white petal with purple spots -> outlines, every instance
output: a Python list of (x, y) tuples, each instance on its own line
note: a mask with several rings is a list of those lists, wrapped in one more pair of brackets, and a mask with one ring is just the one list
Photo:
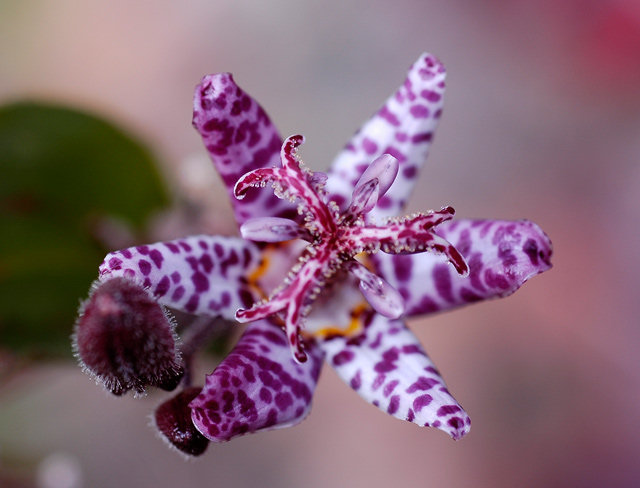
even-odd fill
[(327, 360), (335, 369), (339, 376), (365, 400), (398, 419), (410, 421), (418, 425), (435, 427), (446, 432), (454, 439), (459, 439), (469, 431), (470, 419), (461, 407), (448, 391), (440, 375), (414, 335), (398, 320), (390, 320), (377, 315), (361, 335), (352, 338), (335, 337), (323, 342), (320, 346), (327, 352)]
[(405, 301), (405, 314), (409, 316), (443, 311), (478, 301), (510, 295), (530, 278), (551, 268), (552, 245), (547, 236), (537, 225), (529, 221), (458, 220), (442, 223), (435, 232), (451, 242), (466, 259), (470, 269), (469, 276), (463, 277), (453, 271), (443, 258), (429, 253), (410, 255), (391, 255), (378, 253), (370, 259), (377, 269), (402, 295)]
[(233, 189), (236, 182), (242, 175), (251, 170), (273, 166), (280, 166), (279, 154), (282, 142), (277, 130), (261, 106), (238, 86), (230, 73), (220, 73), (205, 76), (195, 90), (193, 106), (193, 124), (200, 134), (207, 149), (228, 191), (235, 213), (236, 220), (240, 225), (249, 218), (265, 216), (296, 217), (295, 207), (285, 201), (279, 200), (270, 193), (250, 191), (244, 200), (240, 201), (233, 198)]
[(266, 320), (251, 323), (236, 346), (207, 379), (203, 390), (191, 403), (192, 419), (197, 429), (207, 438), (216, 442), (227, 441), (236, 436), (263, 430), (287, 427), (302, 421), (310, 411), (312, 398), (324, 357), (322, 350), (313, 344), (309, 344), (307, 351), (308, 360), (303, 364), (299, 364), (292, 358), (287, 340), (279, 327)]
[(233, 319), (237, 309), (252, 303), (254, 299), (246, 278), (248, 272), (256, 267), (260, 260), (260, 252), (255, 245), (242, 239), (200, 235), (176, 240), (129, 248), (108, 254), (100, 267), (100, 281), (117, 276), (127, 277), (136, 281), (151, 292), (161, 304), (191, 313), (210, 316), (222, 316), (228, 319)]
[(389, 154), (397, 159), (399, 163), (398, 176), (389, 190), (380, 200), (370, 215), (380, 217), (394, 216), (400, 213), (411, 193), (421, 167), (426, 159), (433, 135), (442, 112), (445, 74), (444, 66), (432, 55), (424, 54), (411, 67), (405, 81), (380, 109), (353, 137), (333, 163), (327, 183), (329, 198), (334, 200), (343, 208), (349, 201), (352, 189), (369, 163), (383, 154)]

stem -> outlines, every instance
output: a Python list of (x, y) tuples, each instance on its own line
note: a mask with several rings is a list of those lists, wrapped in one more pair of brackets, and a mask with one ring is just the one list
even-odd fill
[(232, 325), (227, 321), (218, 318), (204, 317), (196, 317), (190, 324), (185, 332), (182, 342), (181, 351), (184, 368), (184, 376), (182, 381), (185, 388), (191, 386), (192, 382), (192, 366), (193, 358), (198, 350), (213, 340), (222, 336), (228, 332)]

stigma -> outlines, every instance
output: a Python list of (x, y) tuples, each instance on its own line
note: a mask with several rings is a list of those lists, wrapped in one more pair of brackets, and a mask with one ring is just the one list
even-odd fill
[(433, 231), (435, 226), (452, 218), (455, 212), (452, 207), (390, 219), (379, 225), (369, 219), (368, 214), (389, 189), (397, 176), (399, 164), (396, 158), (386, 153), (371, 162), (354, 186), (350, 205), (342, 212), (335, 201), (327, 201), (325, 189), (326, 174), (308, 171), (298, 156), (297, 149), (305, 141), (302, 135), (292, 135), (284, 141), (281, 151), (282, 167), (256, 169), (243, 175), (237, 182), (234, 189), (235, 197), (242, 200), (249, 188), (271, 185), (277, 197), (295, 203), (302, 218), (300, 222), (278, 217), (262, 217), (248, 220), (239, 228), (244, 239), (266, 242), (279, 242), (302, 238), (308, 243), (280, 286), (272, 292), (268, 299), (254, 304), (251, 308), (238, 310), (235, 318), (240, 322), (248, 322), (280, 315), (294, 359), (299, 362), (307, 361), (302, 333), (304, 319), (310, 312), (313, 304), (330, 281), (345, 271), (351, 273), (359, 282), (359, 288), (364, 297), (375, 311), (389, 318), (398, 318), (404, 313), (404, 304), (401, 294), (382, 278), (371, 271), (355, 257), (362, 253), (374, 253), (380, 251), (393, 254), (431, 251), (444, 255), (460, 275), (467, 275), (469, 270), (465, 260), (455, 247)]

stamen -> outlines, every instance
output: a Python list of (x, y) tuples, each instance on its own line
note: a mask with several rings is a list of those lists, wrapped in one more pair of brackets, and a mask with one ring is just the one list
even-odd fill
[(313, 240), (310, 232), (293, 221), (288, 219), (276, 217), (251, 218), (241, 225), (240, 230), (242, 237), (249, 240), (264, 242), (280, 242), (299, 238), (310, 241)]
[(297, 200), (299, 205), (298, 212), (304, 214), (306, 219), (313, 223), (313, 228), (308, 229), (313, 233), (317, 232), (324, 233), (334, 233), (336, 228), (334, 220), (330, 210), (321, 198), (320, 194), (313, 187), (309, 182), (309, 178), (314, 179), (310, 171), (301, 167), (299, 158), (297, 154), (297, 148), (305, 141), (302, 135), (294, 135), (286, 139), (281, 150), (282, 168), (263, 168), (251, 171), (242, 176), (235, 185), (234, 192), (236, 198), (243, 199), (249, 187), (262, 186), (268, 182), (275, 184), (275, 195), (282, 199)]
[(465, 277), (469, 275), (469, 267), (465, 259), (455, 247), (455, 246), (445, 239), (434, 233), (432, 233), (431, 240), (425, 244), (424, 250), (431, 250), (437, 253), (442, 254), (447, 257), (448, 261), (452, 264), (460, 276)]
[(362, 174), (355, 186), (356, 189), (362, 185), (375, 178), (377, 178), (379, 183), (378, 198), (381, 198), (388, 190), (394, 182), (398, 172), (399, 167), (399, 163), (397, 159), (389, 154), (383, 154), (373, 161)]
[(360, 280), (359, 287), (364, 296), (367, 301), (377, 312), (386, 317), (394, 319), (400, 317), (404, 311), (404, 300), (398, 291), (382, 278), (368, 270), (365, 266), (354, 260), (350, 260), (347, 265), (350, 272)]
[(307, 360), (301, 335), (302, 321), (309, 312), (314, 301), (339, 270), (346, 268), (360, 280), (359, 287), (365, 298), (375, 310), (386, 317), (397, 318), (404, 312), (404, 301), (399, 292), (353, 258), (360, 252), (375, 252), (379, 249), (391, 253), (419, 252), (431, 250), (445, 255), (460, 274), (466, 274), (469, 267), (454, 246), (433, 232), (433, 227), (455, 215), (452, 207), (446, 207), (439, 211), (390, 220), (383, 226), (368, 225), (363, 215), (372, 210), (380, 199), (391, 186), (398, 172), (398, 160), (387, 154), (379, 157), (365, 170), (355, 186), (349, 209), (341, 215), (336, 202), (325, 203), (324, 184), (327, 176), (304, 169), (296, 151), (304, 139), (299, 135), (289, 137), (284, 143), (281, 151), (282, 167), (253, 170), (241, 177), (235, 185), (235, 195), (241, 199), (249, 187), (271, 184), (277, 197), (299, 203), (298, 212), (304, 216), (302, 226), (290, 220), (270, 217), (248, 220), (241, 228), (242, 237), (271, 243), (300, 237), (310, 242), (279, 288), (274, 291), (269, 300), (254, 304), (250, 309), (239, 309), (236, 314), (237, 321), (247, 322), (282, 314), (284, 329), (295, 359), (300, 362)]
[(324, 187), (328, 178), (327, 174), (323, 172), (313, 172), (309, 177), (309, 183), (314, 186), (317, 192), (321, 189), (324, 189)]
[(376, 177), (358, 186), (354, 189), (352, 197), (352, 202), (347, 212), (347, 214), (355, 217), (368, 212), (374, 208), (379, 198), (379, 181)]

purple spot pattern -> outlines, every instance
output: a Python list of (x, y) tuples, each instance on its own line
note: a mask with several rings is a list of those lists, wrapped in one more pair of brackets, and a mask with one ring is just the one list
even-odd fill
[(279, 155), (282, 142), (277, 130), (262, 107), (250, 96), (237, 86), (230, 73), (219, 73), (205, 76), (195, 90), (193, 106), (193, 125), (200, 134), (213, 162), (225, 185), (239, 225), (251, 217), (268, 216), (290, 217), (296, 215), (295, 208), (289, 202), (277, 199), (271, 192), (251, 191), (244, 200), (240, 201), (234, 198), (233, 189), (236, 181), (247, 172), (255, 169), (281, 165)]
[[(327, 352), (327, 361), (333, 365), (338, 375), (367, 401), (398, 419), (410, 421), (420, 426), (433, 426), (445, 431), (454, 439), (459, 439), (469, 431), (470, 419), (454, 398), (449, 393), (443, 380), (416, 338), (400, 320), (393, 320), (377, 315), (360, 336), (354, 338), (334, 337), (320, 345)], [(351, 362), (335, 361), (335, 357), (353, 356)], [(382, 341), (378, 347), (372, 348), (373, 341)]]
[[(464, 253), (472, 267), (471, 276), (463, 282), (449, 267), (451, 284), (439, 287), (448, 295), (449, 301), (437, 294), (432, 270), (445, 262), (431, 253), (404, 256), (379, 253), (371, 259), (382, 275), (406, 297), (409, 313), (433, 312), (477, 300), (508, 294), (528, 278), (548, 268), (551, 249), (549, 241), (535, 224), (485, 221), (457, 222), (441, 224), (442, 235)], [(468, 432), (471, 420), (449, 393), (441, 377), (415, 337), (400, 321), (374, 316), (360, 336), (348, 338), (335, 336), (319, 344), (342, 379), (370, 403), (398, 418), (424, 426), (429, 425), (443, 430), (456, 439)], [(372, 213), (379, 217), (398, 215), (407, 200), (426, 157), (442, 110), (445, 69), (432, 55), (422, 55), (411, 68), (404, 83), (350, 141), (334, 162), (327, 183), (329, 197), (343, 207), (350, 201), (354, 184), (368, 164), (380, 154), (389, 153), (398, 158), (400, 165), (398, 178)], [(194, 402), (193, 421), (212, 439), (228, 439), (234, 435), (272, 427), (290, 425), (302, 419), (308, 408), (308, 402), (293, 407), (291, 399), (277, 391), (272, 378), (245, 366), (248, 362), (266, 368), (257, 361), (263, 357), (289, 368), (312, 368), (313, 373), (296, 379), (312, 378), (306, 384), (312, 392), (319, 367), (318, 352), (311, 350), (309, 362), (299, 365), (292, 360), (288, 347), (254, 343), (245, 343), (244, 338), (209, 379), (201, 397), (205, 402), (211, 400), (208, 407)], [(278, 162), (258, 164), (249, 157), (236, 157), (238, 167), (230, 174), (216, 156), (221, 150), (209, 145), (214, 161), (229, 188), (242, 173), (260, 167), (277, 166)], [(278, 215), (282, 210), (247, 195), (243, 201), (233, 201), (239, 222), (246, 220), (245, 207), (251, 216)], [(235, 391), (229, 391), (223, 372), (242, 369), (243, 376)], [(243, 420), (225, 421), (213, 414), (225, 409), (229, 412), (244, 411)], [(275, 160), (278, 148), (274, 142), (269, 152)], [(262, 326), (260, 321), (249, 325), (248, 332)], [(497, 257), (502, 268), (491, 265)], [(289, 415), (280, 415), (278, 409), (287, 411)], [(525, 234), (520, 241), (517, 236), (518, 232)], [(253, 411), (252, 403), (262, 409)], [(275, 129), (269, 129), (273, 140)], [(201, 89), (208, 83), (205, 77)]]
[(434, 232), (449, 241), (464, 255), (470, 267), (469, 277), (462, 277), (440, 256), (430, 253), (407, 255), (391, 255), (379, 253), (371, 258), (379, 274), (385, 277), (389, 283), (401, 292), (405, 301), (405, 315), (410, 316), (452, 309), (478, 301), (508, 296), (513, 293), (530, 278), (551, 268), (552, 245), (545, 233), (534, 223), (526, 220), (516, 221), (458, 220), (440, 224)]
[(405, 81), (374, 116), (362, 126), (337, 157), (332, 165), (326, 187), (330, 199), (347, 202), (351, 200), (351, 192), (362, 171), (373, 159), (384, 153), (389, 153), (398, 159), (400, 165), (398, 176), (387, 193), (370, 214), (375, 217), (386, 217), (398, 215), (403, 208), (417, 180), (419, 170), (426, 158), (443, 104), (443, 96), (445, 88), (445, 68), (433, 55), (423, 54), (411, 67)]
[(282, 330), (267, 320), (260, 320), (250, 324), (234, 349), (207, 378), (202, 392), (191, 402), (192, 420), (199, 431), (210, 440), (217, 442), (227, 441), (236, 436), (258, 431), (289, 426), (299, 423), (307, 416), (324, 357), (322, 350), (313, 344), (307, 344), (308, 362), (297, 364), (292, 358), (288, 343)]
[[(371, 314), (361, 335), (353, 337), (332, 336), (322, 343), (307, 343), (308, 362), (299, 365), (292, 359), (289, 345), (282, 331), (264, 320), (251, 323), (235, 348), (208, 378), (201, 394), (191, 403), (193, 424), (209, 439), (220, 442), (249, 432), (293, 425), (308, 413), (324, 354), (343, 380), (372, 404), (398, 418), (442, 429), (456, 439), (469, 431), (470, 419), (448, 392), (438, 372), (416, 339), (402, 322)], [(376, 254), (370, 258), (379, 273), (405, 297), (408, 314), (430, 313), (489, 298), (508, 295), (530, 277), (550, 268), (551, 244), (542, 231), (530, 222), (456, 221), (441, 224), (437, 232), (462, 251), (472, 269), (469, 278), (461, 279), (444, 261), (431, 253), (408, 255)], [(247, 285), (247, 276), (260, 262), (260, 249), (252, 243), (240, 239), (205, 236), (196, 236), (109, 253), (100, 268), (100, 280), (122, 275), (141, 283), (164, 305), (202, 315), (220, 315), (233, 320), (237, 309), (251, 305), (254, 299)], [(354, 184), (371, 161), (384, 152), (394, 155), (400, 162), (399, 176), (372, 213), (379, 217), (398, 215), (408, 198), (429, 149), (442, 108), (445, 70), (436, 58), (425, 54), (412, 66), (405, 82), (363, 128), (354, 136), (334, 162), (326, 187), (331, 199), (343, 207), (350, 201)], [(261, 107), (236, 85), (229, 73), (205, 76), (195, 92), (193, 122), (227, 188), (239, 225), (250, 217), (277, 216), (296, 218), (294, 206), (266, 191), (249, 192), (242, 201), (231, 196), (237, 179), (254, 169), (280, 166), (281, 137)], [(444, 264), (449, 273), (439, 292), (433, 270)]]
[[(246, 279), (247, 272), (259, 265), (260, 252), (253, 243), (237, 238), (201, 235), (160, 243), (126, 249), (108, 254), (100, 267), (100, 280), (104, 281), (112, 277), (123, 276), (135, 280), (150, 291), (157, 299), (159, 303), (184, 311), (201, 315), (220, 316), (233, 320), (237, 309), (247, 305), (253, 301)], [(148, 260), (145, 256), (156, 256)]]

